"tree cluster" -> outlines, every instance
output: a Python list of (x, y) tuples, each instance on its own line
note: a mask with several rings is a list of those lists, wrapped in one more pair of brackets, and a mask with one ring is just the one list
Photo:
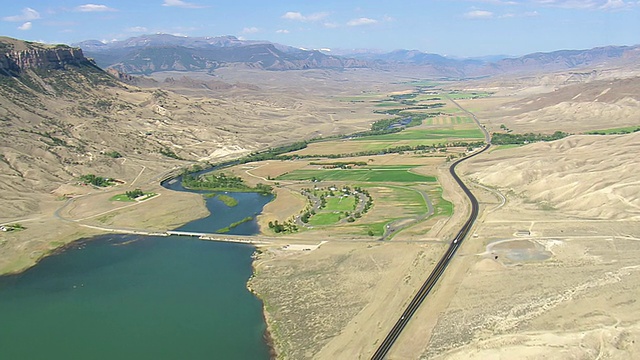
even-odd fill
[(100, 177), (93, 174), (86, 174), (88, 175), (84, 175), (80, 176), (80, 179), (83, 183), (92, 185), (100, 187), (104, 187), (112, 185), (113, 183), (112, 179)]
[(144, 192), (140, 189), (134, 189), (136, 190), (126, 191), (125, 194), (129, 199), (135, 199), (139, 197), (144, 195)]
[(548, 141), (552, 141), (561, 139), (569, 135), (569, 134), (561, 131), (557, 131), (550, 135), (544, 134), (539, 134), (530, 133), (522, 134), (500, 133), (493, 133), (492, 136), (491, 143), (497, 145), (519, 145), (531, 143), (535, 142)]

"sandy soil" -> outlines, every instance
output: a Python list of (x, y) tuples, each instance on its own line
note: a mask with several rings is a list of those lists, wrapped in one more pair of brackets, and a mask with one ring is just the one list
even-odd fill
[[(525, 359), (544, 358), (570, 359), (583, 358), (634, 359), (639, 353), (640, 321), (636, 289), (640, 282), (640, 269), (637, 264), (640, 248), (638, 208), (640, 185), (635, 176), (640, 169), (634, 158), (640, 136), (634, 134), (622, 136), (577, 136), (550, 143), (534, 144), (520, 148), (493, 152), (479, 157), (460, 167), (469, 179), (486, 187), (474, 186), (485, 209), (475, 229), (476, 235), (467, 240), (435, 295), (418, 312), (416, 322), (438, 320), (434, 327), (411, 325), (390, 356), (395, 359), (415, 358), (421, 347), (423, 358), (448, 359), (521, 358)], [(417, 334), (430, 334), (428, 342), (416, 340)]]

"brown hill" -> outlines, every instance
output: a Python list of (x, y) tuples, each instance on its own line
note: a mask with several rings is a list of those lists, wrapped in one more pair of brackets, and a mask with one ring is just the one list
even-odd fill
[[(353, 125), (336, 126), (335, 120), (325, 114), (323, 100), (303, 101), (303, 94), (281, 92), (272, 97), (255, 88), (229, 85), (219, 81), (196, 81), (181, 79), (166, 84), (177, 87), (206, 87), (189, 98), (170, 91), (152, 88), (147, 90), (124, 84), (100, 69), (82, 55), (81, 50), (64, 46), (50, 46), (5, 39), (0, 41), (4, 72), (0, 72), (0, 131), (3, 141), (0, 147), (0, 198), (6, 200), (0, 223), (39, 213), (42, 201), (52, 200), (51, 192), (63, 184), (73, 183), (78, 176), (89, 173), (131, 181), (143, 170), (157, 174), (188, 162), (238, 156), (251, 151), (316, 135), (316, 130), (328, 134)], [(363, 125), (371, 121), (362, 111), (344, 108), (335, 113), (335, 117), (357, 119)]]

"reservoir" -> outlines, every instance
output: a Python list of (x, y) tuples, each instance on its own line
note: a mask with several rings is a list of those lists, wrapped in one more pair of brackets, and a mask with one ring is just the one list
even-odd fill
[[(269, 350), (264, 338), (265, 327), (261, 302), (245, 288), (252, 271), (250, 258), (255, 248), (243, 244), (210, 242), (187, 237), (143, 237), (131, 235), (103, 235), (87, 240), (80, 240), (58, 254), (45, 258), (36, 266), (18, 275), (0, 277), (0, 359), (269, 359)], [(255, 217), (272, 197), (251, 193), (228, 193), (240, 203), (234, 207), (228, 207), (215, 198), (206, 200), (211, 216), (188, 223), (178, 230), (213, 232), (248, 216)], [(230, 234), (255, 234), (258, 229), (254, 220), (231, 229)]]

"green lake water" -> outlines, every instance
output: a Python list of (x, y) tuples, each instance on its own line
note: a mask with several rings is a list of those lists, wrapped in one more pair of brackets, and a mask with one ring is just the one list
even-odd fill
[[(87, 240), (82, 240), (56, 255), (45, 258), (38, 265), (19, 275), (0, 277), (0, 360), (23, 359), (27, 360), (48, 359), (269, 359), (269, 350), (264, 339), (265, 326), (261, 302), (246, 289), (246, 282), (251, 274), (251, 258), (254, 248), (248, 245), (205, 241), (184, 237), (142, 237), (127, 235), (106, 235)], [(254, 194), (229, 194), (239, 199), (240, 205), (229, 209), (214, 198), (207, 201), (213, 216), (189, 223), (180, 229), (192, 231), (214, 231), (242, 218), (255, 215), (272, 198)], [(258, 229), (254, 221), (235, 228), (233, 233), (251, 233)]]

